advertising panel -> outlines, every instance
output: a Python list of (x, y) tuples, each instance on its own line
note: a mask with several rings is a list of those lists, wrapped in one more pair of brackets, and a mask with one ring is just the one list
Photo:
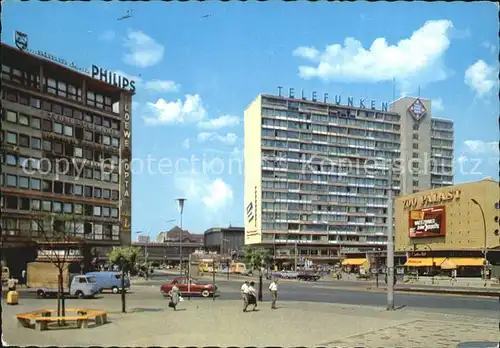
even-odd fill
[(427, 208), (409, 211), (409, 238), (430, 237), (434, 237), (445, 236), (446, 232), (445, 215), (445, 206), (436, 206), (438, 207)]

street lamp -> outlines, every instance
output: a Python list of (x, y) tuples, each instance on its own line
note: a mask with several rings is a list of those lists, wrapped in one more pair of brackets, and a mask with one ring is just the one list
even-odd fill
[(487, 234), (485, 218), (484, 212), (481, 206), (478, 202), (478, 201), (473, 198), (471, 200), (474, 204), (478, 206), (481, 212), (482, 216), (484, 233), (484, 247), (483, 252), (484, 256), (483, 273), (483, 277), (486, 283), (487, 260), (487, 251), (488, 253), (487, 246)]
[(183, 215), (184, 205), (187, 199), (185, 198), (177, 198), (178, 205), (180, 216), (180, 228), (179, 247), (180, 266), (179, 264), (180, 272), (181, 277), (183, 275), (182, 270), (182, 245), (183, 225)]

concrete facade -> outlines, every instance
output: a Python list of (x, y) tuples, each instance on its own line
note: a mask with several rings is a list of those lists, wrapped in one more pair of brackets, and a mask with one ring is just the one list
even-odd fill
[[(2, 44), (2, 104), (3, 108), (2, 129), (2, 239), (5, 250), (12, 248), (12, 254), (16, 254), (15, 249), (34, 245), (41, 237), (39, 227), (34, 221), (38, 216), (50, 213), (75, 216), (74, 223), (65, 222), (65, 229), (74, 229), (74, 235), (84, 240), (89, 258), (98, 254), (102, 257), (114, 246), (131, 244), (131, 187), (129, 162), (131, 155), (131, 106), (133, 92), (101, 81), (40, 55)], [(23, 262), (33, 261), (31, 256), (24, 260), (8, 257), (11, 261), (5, 260), (15, 275), (26, 266)]]
[(211, 228), (204, 232), (204, 247), (206, 250), (215, 251), (222, 254), (227, 254), (234, 253), (242, 251), (243, 247), (245, 243), (245, 231), (243, 227), (237, 227), (219, 228), (215, 227)]
[[(399, 99), (383, 110), (375, 109), (373, 101), (371, 108), (353, 106), (351, 97), (347, 105), (341, 105), (337, 98), (335, 103), (312, 101), (278, 95), (259, 95), (244, 112), (245, 144), (245, 196), (244, 200), (245, 244), (274, 248), (276, 256), (294, 258), (297, 252), (300, 258), (335, 262), (343, 251), (362, 253), (384, 249), (387, 243), (387, 216), (388, 168), (385, 164), (388, 160), (401, 161), (402, 167), (394, 172), (392, 190), (396, 196), (452, 184), (454, 173), (443, 169), (443, 165), (433, 164), (444, 156), (441, 151), (446, 147), (446, 168), (452, 168), (453, 148), (453, 122), (431, 119), (431, 100), (409, 97)], [(436, 137), (444, 137), (443, 143), (435, 143)], [(437, 132), (446, 127), (442, 134)]]

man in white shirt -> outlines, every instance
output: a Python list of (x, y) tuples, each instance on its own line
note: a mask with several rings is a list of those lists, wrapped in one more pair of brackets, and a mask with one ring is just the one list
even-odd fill
[(278, 282), (275, 278), (270, 284), (269, 289), (271, 293), (272, 303), (271, 302), (271, 307), (272, 309), (276, 309), (276, 304), (278, 289)]
[(244, 304), (243, 305), (243, 311), (246, 311), (246, 309), (248, 306), (248, 302), (249, 286), (249, 282), (247, 281), (245, 281), (241, 287), (241, 293), (243, 300)]

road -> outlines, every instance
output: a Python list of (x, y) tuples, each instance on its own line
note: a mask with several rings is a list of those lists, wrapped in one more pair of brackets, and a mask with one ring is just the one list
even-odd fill
[[(379, 291), (368, 291), (361, 287), (336, 287), (334, 282), (329, 281), (307, 282), (290, 282), (282, 281), (279, 285), (279, 301), (300, 301), (347, 304), (351, 305), (386, 306), (387, 300), (386, 294), (383, 290)], [(395, 293), (395, 300), (396, 307), (433, 312), (466, 315), (482, 316), (490, 318), (498, 318), (499, 308), (499, 299), (495, 298), (461, 296), (456, 295)], [(132, 282), (132, 297), (138, 296), (145, 300), (162, 299), (158, 287), (169, 278), (163, 277), (154, 277), (150, 280)], [(225, 280), (217, 279), (216, 282), (219, 288), (220, 294), (215, 301), (232, 300), (240, 300), (240, 288), (242, 280)], [(264, 280), (263, 288), (264, 300), (269, 300), (269, 295), (267, 289), (269, 282)], [(21, 292), (21, 298), (33, 298), (37, 295)], [(118, 296), (111, 294), (103, 294), (103, 297)], [(258, 282), (255, 287), (258, 289)]]

